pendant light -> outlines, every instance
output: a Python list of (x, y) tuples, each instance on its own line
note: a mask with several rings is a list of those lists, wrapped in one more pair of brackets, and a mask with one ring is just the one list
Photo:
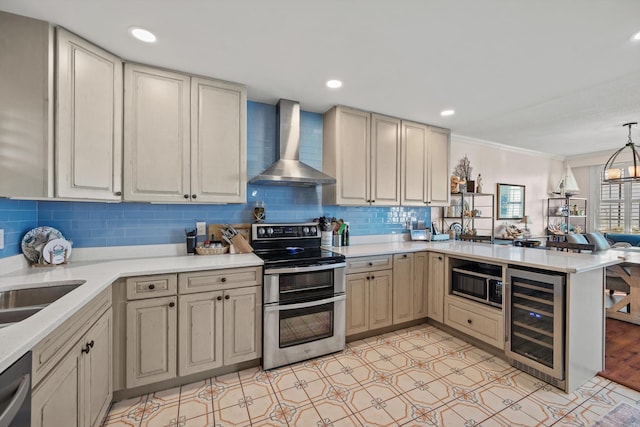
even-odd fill
[[(631, 129), (632, 125), (637, 125), (637, 122), (632, 122), (622, 125), (628, 127), (628, 140), (627, 144), (615, 152), (613, 154), (605, 164), (603, 172), (603, 182), (610, 183), (614, 183), (630, 181), (640, 181), (640, 156), (636, 150), (631, 138)], [(618, 156), (623, 153), (627, 153), (631, 156), (632, 164), (627, 166), (629, 161), (626, 155), (621, 156), (619, 161)]]

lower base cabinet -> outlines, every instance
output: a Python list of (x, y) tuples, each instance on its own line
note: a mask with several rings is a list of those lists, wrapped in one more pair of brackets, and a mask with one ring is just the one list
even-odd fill
[(382, 270), (364, 273), (348, 274), (346, 278), (346, 336), (352, 335), (388, 326), (393, 323), (393, 291), (392, 270)]
[(427, 317), (444, 324), (444, 299), (446, 283), (445, 282), (445, 256), (440, 253), (430, 252), (428, 255), (428, 286), (427, 309)]
[(504, 317), (500, 309), (487, 306), (483, 306), (478, 303), (467, 301), (461, 298), (450, 295), (446, 297), (444, 311), (445, 319), (444, 323), (449, 326), (477, 339), (500, 349), (504, 349)]
[(256, 332), (261, 329), (260, 312), (257, 308), (261, 305), (261, 290), (258, 286), (221, 291), (205, 292), (179, 296), (178, 343), (178, 375), (183, 376), (250, 360), (260, 357), (260, 334)]
[[(117, 389), (130, 389), (256, 359), (261, 356), (262, 307), (262, 268), (252, 267), (149, 276), (131, 277), (126, 279), (126, 328), (119, 328), (121, 335), (126, 331), (126, 336), (117, 337), (119, 344), (118, 360), (125, 365), (117, 374), (119, 383)], [(123, 300), (122, 292), (115, 291)], [(122, 369), (126, 372), (122, 379)]]
[(127, 302), (126, 353), (126, 387), (130, 388), (174, 378), (176, 374), (177, 346), (177, 319), (176, 296), (152, 298)]
[(32, 395), (32, 427), (70, 427), (99, 426), (111, 402), (112, 392), (112, 346), (112, 314), (110, 308), (72, 347), (69, 352), (47, 375), (35, 388)]

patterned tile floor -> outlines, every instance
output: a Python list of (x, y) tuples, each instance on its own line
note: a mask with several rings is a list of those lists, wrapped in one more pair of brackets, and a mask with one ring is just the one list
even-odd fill
[(130, 426), (140, 427), (263, 426), (474, 426), (589, 426), (622, 401), (640, 408), (640, 393), (597, 376), (573, 393), (567, 394), (510, 366), (505, 362), (432, 326), (420, 325), (348, 344), (343, 352), (268, 371), (255, 368), (119, 402), (113, 404), (104, 422), (103, 427)]

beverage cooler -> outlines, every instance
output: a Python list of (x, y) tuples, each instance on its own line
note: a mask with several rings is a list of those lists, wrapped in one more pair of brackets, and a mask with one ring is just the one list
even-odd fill
[(505, 289), (506, 340), (506, 355), (514, 366), (563, 389), (565, 382), (564, 348), (565, 330), (565, 275), (560, 273), (556, 274), (550, 272), (509, 266), (507, 270), (507, 281)]

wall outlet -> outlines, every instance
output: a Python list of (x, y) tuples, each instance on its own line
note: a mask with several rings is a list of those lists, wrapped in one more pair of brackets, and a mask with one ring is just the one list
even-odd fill
[(196, 222), (196, 228), (198, 237), (199, 236), (203, 236), (207, 235), (206, 228), (206, 222)]
[(0, 250), (4, 249), (4, 229), (0, 229)]

